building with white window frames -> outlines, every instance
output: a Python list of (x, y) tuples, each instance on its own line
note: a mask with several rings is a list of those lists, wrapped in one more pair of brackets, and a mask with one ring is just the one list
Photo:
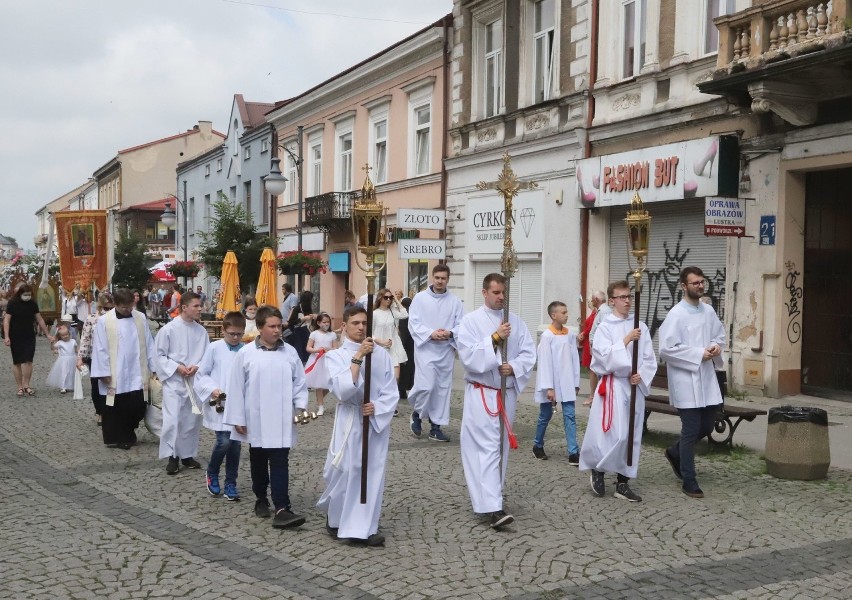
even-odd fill
[[(319, 251), (329, 261), (331, 273), (304, 280), (302, 286), (320, 296), (319, 307), (340, 319), (345, 290), (350, 289), (359, 297), (366, 291), (366, 280), (356, 266), (350, 215), (354, 194), (359, 193), (365, 177), (364, 165), (368, 165), (378, 198), (388, 209), (387, 264), (379, 276), (378, 285), (408, 292), (421, 290), (427, 283), (429, 260), (400, 260), (397, 238), (418, 235), (433, 239), (444, 232), (418, 232), (401, 226), (395, 219), (398, 208), (442, 209), (443, 205), (442, 170), (446, 142), (444, 134), (448, 91), (449, 44), (452, 34), (452, 19), (449, 15), (373, 56), (275, 107), (266, 117), (277, 132), (279, 143), (292, 150), (297, 161), (301, 126), (303, 213), (302, 250)], [(281, 152), (282, 164), (287, 166), (288, 187), (279, 203), (280, 251), (298, 250), (298, 171), (292, 158)]]

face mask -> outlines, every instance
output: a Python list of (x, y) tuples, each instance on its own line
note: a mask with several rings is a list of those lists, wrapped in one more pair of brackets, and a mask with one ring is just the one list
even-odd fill
[(246, 311), (245, 316), (249, 319), (254, 319), (256, 315), (256, 312), (254, 311)]
[(30, 294), (23, 294), (20, 298), (24, 301), (29, 301), (32, 299), (32, 295)]
[(320, 324), (320, 328), (324, 331), (328, 331), (330, 327), (330, 323), (326, 322), (324, 322)]

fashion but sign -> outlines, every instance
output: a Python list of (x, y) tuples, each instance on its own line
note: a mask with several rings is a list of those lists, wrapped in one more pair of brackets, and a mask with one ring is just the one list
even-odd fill
[[(505, 207), (503, 199), (492, 192), (485, 196), (470, 198), (467, 205), (467, 251), (472, 254), (501, 254), (503, 250), (503, 242), (505, 230)], [(543, 248), (543, 221), (545, 192), (540, 189), (526, 192), (522, 192), (513, 199), (512, 214), (512, 242), (517, 253), (541, 253)]]
[(587, 159), (578, 161), (576, 166), (577, 198), (579, 205), (589, 208), (630, 204), (634, 193), (638, 191), (644, 203), (700, 197), (715, 196), (737, 197), (738, 141), (735, 136), (714, 136)]
[(69, 293), (78, 285), (83, 289), (89, 288), (93, 282), (99, 288), (104, 288), (107, 284), (107, 212), (102, 210), (92, 211), (61, 211), (52, 214), (55, 220), (62, 286)]

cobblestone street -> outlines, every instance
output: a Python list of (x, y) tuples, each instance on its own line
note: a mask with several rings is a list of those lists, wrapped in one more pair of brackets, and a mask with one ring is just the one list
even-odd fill
[[(744, 450), (699, 456), (698, 467), (706, 499), (698, 501), (683, 496), (659, 447), (644, 445), (635, 489), (645, 500), (636, 504), (592, 496), (586, 477), (567, 464), (560, 419), (553, 420), (548, 435), (549, 461), (536, 461), (530, 452), (536, 408), (528, 402), (521, 407), (516, 429), (522, 446), (510, 458), (507, 506), (517, 520), (507, 531), (493, 532), (470, 511), (458, 448), (460, 396), (455, 393), (449, 445), (411, 436), (404, 401), (392, 435), (382, 525), (388, 540), (384, 548), (355, 547), (331, 539), (324, 530), (324, 518), (313, 507), (322, 489), (321, 473), (333, 418), (330, 414), (300, 429), (300, 442), (291, 457), (291, 496), (295, 511), (307, 515), (307, 523), (298, 530), (277, 530), (254, 516), (246, 450), (238, 483), (244, 501), (232, 504), (205, 491), (203, 471), (185, 471), (170, 478), (157, 458), (157, 439), (145, 431), (131, 451), (104, 448), (89, 399), (76, 402), (42, 385), (53, 358), (41, 337), (35, 361), (35, 398), (16, 398), (7, 349), (0, 375), (0, 445), (2, 449), (0, 507), (2, 525), (0, 597), (5, 598), (353, 598), (409, 599), (708, 598), (848, 598), (852, 582), (852, 472), (832, 467), (827, 480), (815, 482), (782, 481), (766, 475), (758, 453)], [(214, 436), (203, 430), (199, 459), (204, 465)]]

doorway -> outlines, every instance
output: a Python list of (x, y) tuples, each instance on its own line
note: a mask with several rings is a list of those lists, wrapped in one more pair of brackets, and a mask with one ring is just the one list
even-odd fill
[[(852, 204), (848, 199), (847, 192), (852, 184), (852, 168), (811, 172), (807, 174), (806, 181), (804, 266), (801, 280), (802, 324), (802, 392), (812, 395), (852, 400), (852, 303), (849, 298), (852, 293)], [(796, 282), (790, 281), (790, 273), (785, 286), (794, 297)]]

